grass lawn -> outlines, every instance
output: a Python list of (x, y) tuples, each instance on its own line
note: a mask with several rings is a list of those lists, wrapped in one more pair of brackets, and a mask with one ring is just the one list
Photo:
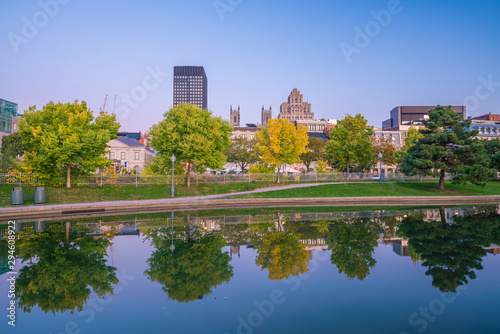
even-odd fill
[(441, 191), (437, 189), (438, 183), (416, 182), (412, 183), (408, 182), (404, 183), (400, 182), (390, 183), (350, 183), (291, 189), (240, 196), (237, 198), (271, 198), (324, 197), (359, 197), (382, 196), (460, 196), (483, 195), (500, 195), (500, 181), (488, 181), (485, 187), (480, 187), (472, 185), (457, 185), (449, 183), (445, 183), (445, 189)]
[[(163, 185), (141, 185), (137, 187), (130, 185), (122, 186), (86, 186), (74, 187), (69, 189), (62, 187), (45, 187), (47, 204), (62, 204), (109, 201), (171, 198), (171, 187)], [(195, 185), (188, 188), (184, 185), (175, 185), (175, 197), (199, 196), (228, 193), (253, 190), (259, 188), (274, 186), (278, 185), (266, 182), (254, 182), (248, 183), (242, 182), (242, 183)], [(0, 185), (0, 207), (10, 206), (10, 196), (13, 186), (11, 185)], [(24, 205), (33, 205), (34, 195), (34, 187), (30, 186), (22, 186), (24, 193)]]

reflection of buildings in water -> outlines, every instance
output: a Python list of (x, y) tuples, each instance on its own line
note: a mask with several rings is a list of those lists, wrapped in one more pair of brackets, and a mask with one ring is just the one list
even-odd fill
[(402, 239), (397, 239), (399, 240), (394, 240), (393, 247), (393, 252), (400, 256), (410, 256), (408, 248), (408, 240)]
[(238, 258), (240, 258), (240, 245), (230, 245), (230, 255), (232, 259), (233, 255), (233, 254), (238, 255)]
[(500, 246), (493, 244), (492, 243), (489, 247), (485, 247), (485, 249), (487, 252), (495, 255), (500, 254)]

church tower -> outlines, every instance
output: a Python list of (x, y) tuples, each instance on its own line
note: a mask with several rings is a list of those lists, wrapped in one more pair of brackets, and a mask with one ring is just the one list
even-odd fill
[(234, 127), (240, 127), (240, 107), (239, 105), (237, 110), (232, 108), (232, 105), (230, 108), (230, 125)]
[(270, 106), (271, 107), (267, 110), (266, 110), (263, 105), (261, 115), (261, 121), (262, 127), (267, 127), (268, 123), (268, 120), (272, 118), (272, 107)]

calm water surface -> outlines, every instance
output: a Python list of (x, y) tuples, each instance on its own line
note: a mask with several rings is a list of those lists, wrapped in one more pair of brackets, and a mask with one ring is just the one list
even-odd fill
[(109, 217), (76, 221), (51, 221), (16, 224), (17, 241), (16, 246), (16, 327), (9, 326), (7, 317), (9, 304), (7, 226), (0, 226), (0, 298), (2, 309), (1, 333), (305, 333), (500, 333), (500, 255), (500, 212), (498, 207), (445, 208), (334, 212), (326, 208), (310, 209), (306, 212), (275, 209), (248, 212), (176, 213), (157, 213), (145, 216)]

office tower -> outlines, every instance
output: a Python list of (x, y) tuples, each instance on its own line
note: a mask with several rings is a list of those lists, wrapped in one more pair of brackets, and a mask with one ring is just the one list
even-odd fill
[(173, 105), (176, 106), (185, 103), (192, 104), (197, 106), (202, 109), (207, 109), (207, 78), (203, 67), (199, 66), (174, 66)]
[(288, 102), (282, 103), (278, 117), (279, 118), (286, 119), (291, 122), (298, 120), (303, 120), (307, 119), (314, 120), (314, 115), (311, 111), (311, 104), (303, 101), (303, 95), (297, 89), (293, 89), (291, 93), (288, 98)]

